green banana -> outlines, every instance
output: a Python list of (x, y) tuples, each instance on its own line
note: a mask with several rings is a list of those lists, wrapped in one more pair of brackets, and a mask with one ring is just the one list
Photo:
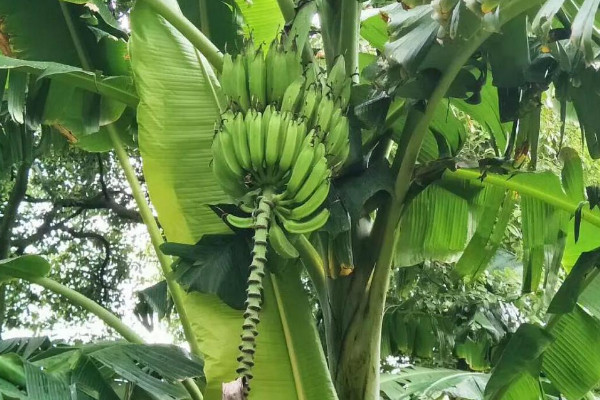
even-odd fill
[(243, 170), (250, 171), (252, 167), (246, 125), (243, 114), (240, 111), (234, 118), (233, 124), (229, 125), (229, 130), (234, 140), (234, 149), (236, 157)]
[(311, 145), (307, 145), (301, 150), (292, 169), (292, 172), (286, 187), (285, 196), (291, 198), (293, 197), (304, 182), (309, 173), (311, 166), (313, 165), (314, 149)]
[(286, 87), (293, 82), (299, 78), (303, 76), (303, 68), (301, 58), (301, 54), (298, 48), (296, 40), (293, 40), (291, 48), (285, 52), (286, 65), (286, 69), (279, 72), (285, 75), (284, 72), (287, 74), (287, 78)]
[(301, 105), (299, 114), (305, 118), (308, 125), (312, 126), (317, 109), (321, 101), (321, 89), (315, 84), (311, 84), (313, 85), (308, 86), (304, 94), (304, 98)]
[(350, 153), (350, 145), (348, 144), (348, 145), (343, 147), (341, 152), (340, 153), (336, 158), (331, 160), (330, 167), (334, 176), (337, 176), (344, 165), (345, 165)]
[(302, 76), (293, 81), (287, 88), (284, 93), (281, 108), (281, 112), (288, 112), (295, 113), (299, 102), (302, 97), (302, 94), (304, 90), (304, 84), (306, 79)]
[(341, 108), (335, 106), (335, 110), (334, 110), (328, 125), (327, 129), (321, 133), (322, 136), (321, 140), (326, 141), (328, 136), (329, 136), (331, 130), (333, 130), (336, 125), (340, 120), (342, 117), (342, 112)]
[(292, 259), (298, 258), (299, 254), (297, 250), (289, 240), (286, 234), (273, 219), (269, 232), (269, 241), (274, 250), (282, 257)]
[(345, 111), (349, 104), (351, 97), (352, 79), (348, 77), (345, 81), (339, 95), (336, 100), (335, 105)]
[(233, 85), (233, 59), (231, 54), (226, 53), (223, 58), (223, 66), (221, 76), (221, 88), (223, 93), (228, 97), (228, 101), (232, 100), (233, 96), (235, 96), (235, 89)]
[(347, 73), (345, 65), (345, 60), (343, 55), (339, 55), (336, 59), (333, 66), (329, 72), (327, 76), (326, 83), (326, 94), (330, 95), (331, 99), (337, 99), (340, 95), (347, 77)]
[(242, 197), (245, 193), (243, 184), (241, 181), (241, 176), (234, 170), (230, 166), (226, 161), (224, 153), (223, 144), (221, 140), (221, 133), (218, 133), (213, 140), (212, 149), (213, 154), (212, 167), (213, 172), (216, 177), (219, 184), (224, 191), (229, 195), (235, 198)]
[(236, 216), (232, 214), (227, 214), (226, 216), (227, 222), (234, 226), (235, 227), (241, 229), (249, 229), (254, 228), (255, 224), (254, 218), (250, 217), (242, 217)]
[(312, 214), (320, 207), (321, 207), (327, 198), (329, 193), (330, 185), (329, 178), (321, 181), (317, 188), (308, 199), (304, 200), (301, 205), (297, 207), (292, 209), (289, 217), (296, 220), (300, 220)]
[(216, 159), (220, 155), (229, 169), (235, 176), (241, 177), (244, 175), (242, 168), (238, 162), (235, 156), (235, 152), (233, 143), (233, 139), (231, 135), (228, 131), (221, 131), (215, 136), (214, 143), (220, 148), (214, 152)]
[(304, 74), (306, 78), (306, 86), (308, 87), (312, 85), (316, 85), (316, 84), (321, 82), (319, 82), (319, 75), (318, 66), (316, 66), (316, 64), (311, 62), (307, 65), (305, 69)]
[(280, 112), (274, 111), (271, 116), (268, 124), (266, 132), (265, 155), (266, 166), (269, 167), (275, 166), (277, 162), (280, 155), (279, 152), (280, 138), (282, 130), (281, 127), (282, 121), (282, 117)]
[(263, 167), (263, 163), (265, 152), (265, 140), (262, 128), (262, 121), (263, 117), (260, 112), (252, 111), (246, 114), (245, 122), (248, 140), (248, 144), (252, 166), (255, 171), (260, 171)]
[(288, 76), (286, 71), (287, 65), (286, 55), (281, 44), (275, 39), (270, 46), (266, 61), (267, 75), (267, 98), (269, 103), (275, 103), (280, 104), (284, 93), (289, 84), (288, 80)]
[(304, 121), (300, 121), (296, 120), (294, 122), (296, 126), (296, 144), (295, 148), (294, 161), (297, 158), (306, 141), (306, 145), (312, 145), (314, 138), (315, 133), (312, 129), (307, 135), (306, 127), (306, 123)]
[(257, 51), (249, 55), (247, 63), (248, 67), (248, 81), (250, 100), (252, 107), (260, 111), (264, 110), (267, 103), (266, 90), (267, 81), (266, 72), (266, 67), (264, 53), (260, 47)]
[(316, 165), (321, 159), (325, 157), (326, 153), (325, 145), (323, 143), (319, 143), (314, 146), (314, 156), (312, 162), (313, 165)]
[(289, 233), (304, 234), (316, 231), (323, 227), (326, 224), (330, 214), (328, 208), (323, 208), (321, 211), (307, 219), (299, 221), (287, 219), (282, 219), (284, 227)]
[(238, 105), (242, 111), (246, 112), (250, 106), (248, 95), (248, 86), (246, 74), (246, 64), (242, 56), (238, 55), (233, 61), (233, 80), (232, 84), (235, 90), (235, 94), (237, 97), (233, 99)]
[(301, 204), (305, 202), (317, 189), (323, 182), (327, 182), (329, 184), (330, 171), (327, 164), (327, 160), (325, 158), (321, 158), (313, 165), (309, 176), (293, 198), (293, 202), (297, 204)]
[(279, 162), (279, 167), (281, 171), (287, 171), (291, 166), (295, 159), (297, 147), (302, 142), (298, 143), (298, 138), (301, 134), (300, 130), (300, 126), (293, 120), (289, 120), (287, 124), (287, 128), (285, 134), (285, 140), (281, 152), (281, 156)]
[(323, 132), (328, 132), (332, 115), (334, 111), (335, 104), (331, 97), (332, 96), (324, 96), (321, 100), (316, 111), (316, 118), (315, 125), (319, 126)]
[(349, 145), (349, 122), (347, 117), (343, 116), (332, 129), (328, 135), (325, 142), (326, 147), (327, 155), (334, 158), (339, 155), (342, 150), (344, 145)]

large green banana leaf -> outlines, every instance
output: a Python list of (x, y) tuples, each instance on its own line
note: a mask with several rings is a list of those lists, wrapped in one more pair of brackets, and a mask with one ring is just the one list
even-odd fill
[[(176, 242), (193, 243), (206, 234), (226, 231), (225, 225), (207, 208), (206, 203), (225, 201), (224, 196), (211, 172), (211, 143), (218, 112), (207, 75), (209, 69), (191, 44), (143, 2), (139, 0), (131, 14), (132, 37), (130, 44), (133, 70), (140, 97), (140, 105), (138, 109), (139, 139), (145, 175), (151, 198), (168, 239)], [(287, 269), (286, 276), (267, 280), (265, 287), (265, 303), (257, 341), (257, 351), (251, 399), (335, 399), (334, 393), (306, 297), (302, 290), (297, 274)], [(237, 348), (242, 320), (241, 313), (228, 307), (215, 296), (195, 293), (186, 296), (185, 302), (199, 346), (205, 357), (205, 371), (208, 384), (206, 394), (207, 400), (220, 398), (221, 384), (235, 378)], [(177, 2), (170, 0), (167, 4), (177, 8)]]
[[(27, 2), (16, 2), (8, 0), (0, 0), (0, 17), (4, 23), (2, 29), (8, 38), (4, 54), (2, 64), (2, 68), (10, 68), (52, 79), (46, 91), (39, 90), (34, 99), (40, 111), (40, 122), (49, 125), (58, 124), (77, 137), (99, 132), (100, 127), (116, 121), (124, 111), (125, 103), (113, 101), (106, 97), (101, 97), (96, 93), (109, 94), (104, 89), (109, 88), (112, 93), (130, 93), (119, 97), (130, 104), (136, 101), (131, 82), (126, 42), (122, 38), (126, 33), (109, 26), (111, 33), (102, 30), (102, 24), (93, 32), (80, 16), (91, 11), (82, 5), (65, 3), (58, 1), (31, 0)], [(102, 2), (99, 14), (111, 19), (110, 23), (116, 24), (111, 14), (101, 13), (108, 10)], [(83, 67), (89, 71), (88, 76), (73, 67)], [(115, 77), (107, 79), (98, 79), (97, 73)], [(30, 89), (28, 96), (33, 97)]]
[(246, 33), (251, 33), (256, 44), (266, 43), (267, 47), (283, 28), (285, 23), (284, 19), (280, 11), (277, 0), (255, 0), (251, 1), (241, 0), (235, 0), (243, 15), (246, 24), (245, 29)]

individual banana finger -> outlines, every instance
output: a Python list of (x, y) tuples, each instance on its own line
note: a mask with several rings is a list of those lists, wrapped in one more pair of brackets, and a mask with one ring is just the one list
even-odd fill
[(235, 90), (235, 95), (234, 102), (236, 102), (242, 111), (246, 112), (250, 105), (248, 94), (248, 86), (246, 70), (246, 64), (242, 56), (238, 55), (233, 61), (233, 86)]
[(230, 128), (230, 132), (233, 138), (235, 155), (239, 163), (244, 170), (250, 171), (252, 167), (246, 125), (243, 114), (240, 111), (234, 118), (233, 124)]
[(330, 172), (325, 158), (320, 158), (312, 167), (310, 174), (306, 180), (293, 198), (293, 202), (297, 204), (303, 204), (324, 182), (329, 183)]
[(267, 98), (266, 94), (267, 90), (267, 86), (266, 65), (263, 51), (260, 49), (250, 54), (249, 53), (247, 62), (248, 68), (248, 81), (250, 100), (252, 107), (260, 111), (262, 111), (267, 104)]
[(254, 218), (250, 217), (242, 217), (236, 216), (232, 214), (227, 214), (226, 217), (228, 223), (237, 228), (242, 229), (250, 229), (254, 228), (255, 224), (255, 222)]
[(304, 201), (297, 207), (292, 209), (289, 216), (292, 219), (300, 220), (307, 217), (312, 214), (320, 208), (323, 204), (327, 198), (329, 193), (330, 188), (330, 184), (329, 179), (323, 179), (315, 191), (311, 194), (309, 198)]
[(297, 250), (289, 240), (286, 234), (279, 226), (276, 221), (273, 220), (269, 232), (269, 241), (272, 247), (281, 257), (291, 259), (299, 258), (299, 254)]
[(303, 148), (299, 154), (297, 159), (292, 169), (292, 172), (286, 187), (285, 194), (286, 198), (292, 198), (304, 182), (308, 175), (312, 165), (313, 165), (314, 149), (312, 146), (308, 145)]
[(226, 53), (223, 58), (223, 66), (222, 70), (220, 84), (221, 82), (221, 89), (223, 93), (228, 99), (228, 101), (231, 101), (235, 95), (235, 88), (233, 84), (234, 81), (233, 76), (233, 59), (231, 54)]
[(315, 125), (319, 126), (322, 131), (325, 132), (329, 131), (330, 122), (333, 114), (335, 105), (333, 100), (332, 100), (331, 96), (324, 96), (318, 106), (316, 113), (316, 118)]
[(288, 171), (294, 161), (296, 153), (296, 147), (302, 142), (298, 143), (298, 136), (300, 135), (299, 126), (294, 120), (288, 120), (287, 127), (285, 133), (285, 138), (281, 152), (281, 157), (279, 161), (279, 169), (282, 171)]
[(295, 220), (287, 219), (282, 218), (283, 224), (285, 229), (290, 233), (301, 234), (305, 234), (310, 233), (316, 231), (320, 229), (326, 224), (330, 214), (328, 208), (323, 208), (320, 212), (304, 220), (299, 221)]
[(246, 114), (245, 121), (248, 141), (248, 145), (250, 153), (251, 163), (254, 171), (262, 171), (265, 152), (265, 143), (262, 125), (262, 114), (259, 112), (253, 111)]
[(347, 73), (345, 64), (345, 60), (343, 55), (339, 55), (336, 59), (332, 67), (327, 76), (326, 85), (326, 94), (327, 94), (334, 99), (337, 99), (340, 95), (343, 89), (344, 83), (347, 77)]
[(315, 84), (308, 86), (304, 93), (304, 97), (301, 105), (299, 114), (305, 118), (306, 122), (309, 126), (312, 126), (319, 105), (321, 101), (321, 89)]
[(293, 81), (287, 88), (284, 93), (281, 108), (281, 112), (288, 112), (295, 113), (299, 103), (302, 98), (302, 94), (304, 90), (304, 84), (306, 79), (302, 76)]
[(275, 166), (278, 159), (280, 155), (279, 152), (280, 138), (282, 131), (281, 126), (283, 120), (281, 114), (276, 110), (271, 116), (267, 127), (266, 134), (266, 143), (265, 156), (266, 166), (269, 167)]

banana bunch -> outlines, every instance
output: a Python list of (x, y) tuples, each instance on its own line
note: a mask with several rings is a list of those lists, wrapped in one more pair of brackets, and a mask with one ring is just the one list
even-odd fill
[(220, 79), (223, 92), (226, 96), (230, 110), (240, 112), (245, 115), (259, 112), (270, 114), (274, 111), (285, 113), (292, 120), (300, 120), (310, 131), (314, 129), (317, 133), (317, 140), (325, 144), (328, 164), (334, 175), (338, 175), (349, 155), (349, 124), (345, 115), (349, 104), (352, 81), (347, 75), (343, 56), (339, 56), (326, 79), (313, 64), (303, 68), (300, 52), (297, 48), (295, 40), (287, 42), (282, 38), (272, 42), (265, 56), (262, 47), (255, 49), (252, 40), (248, 41), (241, 53), (237, 55), (225, 54), (222, 74)]
[(350, 150), (349, 136), (350, 124), (346, 115), (349, 102), (352, 80), (346, 73), (344, 59), (340, 55), (326, 78), (313, 64), (304, 68), (296, 41), (283, 37), (272, 42), (265, 55), (261, 47), (256, 49), (250, 40), (239, 55), (225, 54), (220, 85), (227, 99), (228, 109), (221, 116), (212, 146), (213, 172), (224, 192), (232, 197), (241, 210), (249, 214), (244, 217), (227, 215), (228, 223), (238, 228), (254, 230), (253, 257), (250, 272), (237, 372), (242, 380), (247, 395), (254, 365), (255, 341), (262, 302), (262, 279), (265, 274), (267, 247), (271, 248), (284, 258), (298, 258), (299, 254), (293, 243), (294, 235), (311, 233), (323, 227), (329, 218), (329, 211), (324, 205), (329, 194), (331, 178), (339, 173), (348, 158)]
[[(250, 211), (255, 207), (255, 194), (269, 189), (274, 195), (272, 200), (277, 220), (271, 226), (273, 231), (279, 222), (288, 233), (294, 234), (311, 232), (322, 227), (327, 220), (329, 212), (321, 207), (328, 196), (331, 173), (326, 156), (326, 145), (317, 141), (315, 131), (307, 132), (306, 124), (302, 120), (292, 119), (291, 113), (278, 111), (269, 105), (263, 113), (253, 110), (244, 117), (241, 112), (236, 113), (229, 111), (223, 115), (222, 125), (213, 142), (213, 171), (224, 191), (232, 197), (241, 201), (241, 208)], [(229, 223), (240, 228), (253, 228), (253, 216), (242, 218), (229, 215)], [(281, 237), (280, 243), (286, 240), (275, 232), (274, 237)], [(290, 247), (284, 242), (283, 248)]]

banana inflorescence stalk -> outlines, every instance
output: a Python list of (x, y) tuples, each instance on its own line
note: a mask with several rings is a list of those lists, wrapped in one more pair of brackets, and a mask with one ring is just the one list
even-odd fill
[(265, 274), (268, 234), (273, 205), (268, 192), (258, 199), (259, 202), (255, 214), (255, 231), (253, 242), (252, 262), (250, 266), (250, 274), (248, 280), (246, 307), (243, 325), (242, 342), (239, 347), (240, 353), (238, 357), (238, 367), (236, 372), (242, 377), (245, 389), (249, 390), (249, 382), (253, 376), (251, 370), (254, 365), (254, 355), (256, 348), (256, 337), (258, 334), (257, 326), (260, 321), (259, 314), (262, 307), (262, 292), (263, 286), (262, 282)]
[(326, 75), (315, 65), (304, 66), (295, 39), (282, 37), (272, 42), (266, 54), (249, 40), (238, 55), (225, 54), (220, 82), (229, 107), (221, 116), (212, 146), (213, 172), (223, 190), (247, 216), (227, 215), (229, 224), (242, 229), (254, 229), (253, 260), (251, 266), (237, 372), (243, 383), (247, 395), (254, 365), (255, 340), (262, 301), (262, 278), (264, 273), (268, 246), (286, 258), (298, 258), (298, 252), (290, 240), (289, 235), (309, 233), (321, 229), (329, 219), (329, 211), (325, 205), (329, 193), (331, 178), (340, 174), (349, 156), (350, 148), (349, 137), (350, 125), (346, 115), (350, 97), (351, 79), (347, 74), (343, 57), (339, 56), (330, 72)]

